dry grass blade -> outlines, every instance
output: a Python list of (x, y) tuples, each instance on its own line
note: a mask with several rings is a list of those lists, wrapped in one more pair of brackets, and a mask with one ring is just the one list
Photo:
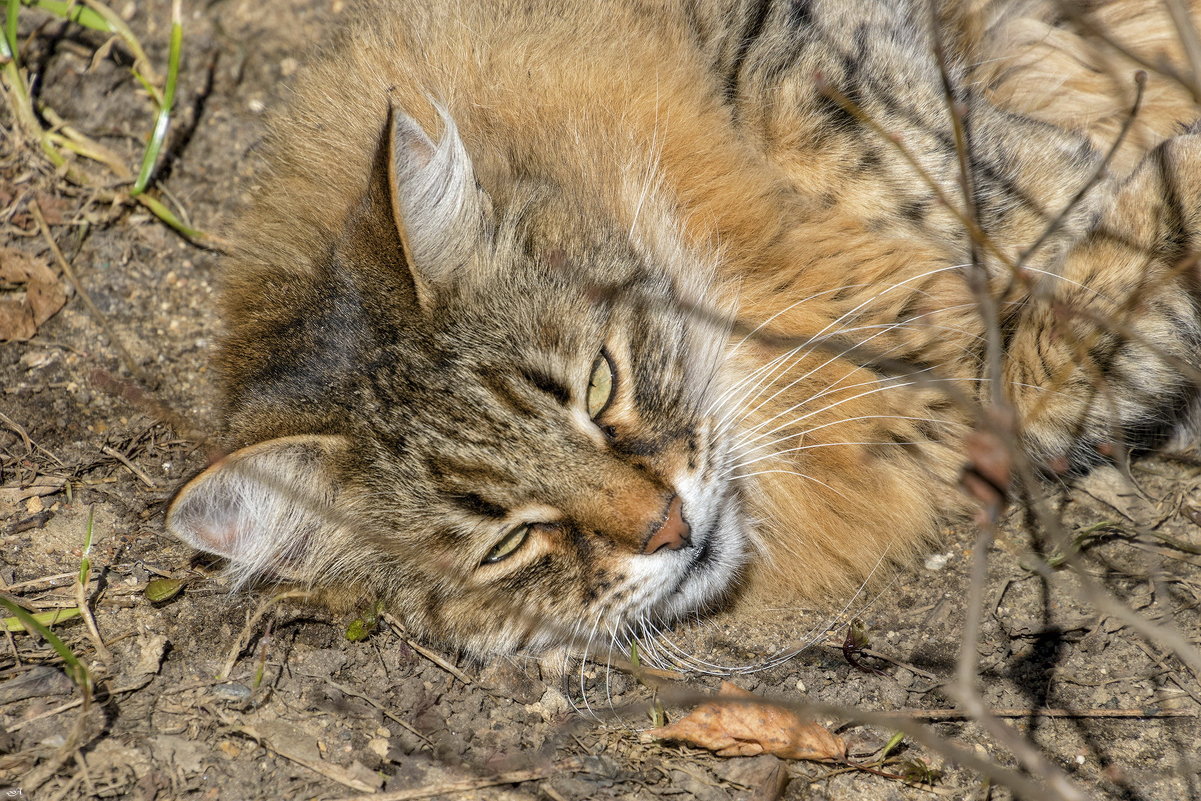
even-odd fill
[(404, 801), (419, 801), (423, 799), (452, 796), (507, 784), (518, 784), (543, 779), (557, 775), (580, 771), (583, 767), (582, 759), (569, 758), (543, 768), (527, 769), (511, 771), (488, 777), (436, 783), (424, 787), (378, 793), (367, 796), (359, 796), (336, 799), (335, 801)]
[(68, 279), (95, 322), (103, 331), (110, 344), (117, 352), (122, 363), (130, 374), (145, 383), (149, 379), (129, 352), (110, 324), (108, 319), (98, 308), (79, 280), (73, 268), (62, 252), (52, 234), (38, 203), (34, 202), (30, 206), (30, 211), (35, 220), (42, 235), (64, 274)]
[(302, 590), (290, 590), (281, 592), (263, 600), (256, 608), (243, 627), (223, 666), (217, 674), (217, 680), (225, 680), (229, 678), (242, 652), (253, 637), (259, 623), (268, 612), (273, 610), (276, 604), (287, 599), (301, 599), (306, 600), (312, 597), (312, 593)]

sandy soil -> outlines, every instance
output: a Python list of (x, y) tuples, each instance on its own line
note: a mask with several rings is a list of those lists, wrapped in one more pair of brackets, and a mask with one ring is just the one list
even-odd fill
[[(432, 797), (587, 799), (898, 799), (1011, 797), (931, 750), (905, 741), (900, 756), (925, 760), (944, 774), (934, 788), (910, 786), (891, 778), (769, 756), (721, 758), (687, 746), (640, 741), (654, 705), (648, 687), (600, 661), (555, 677), (526, 662), (472, 666), (383, 624), (361, 642), (345, 637), (350, 619), (288, 600), (265, 605), (270, 593), (230, 595), (215, 567), (163, 534), (160, 510), (176, 482), (205, 463), (198, 439), (215, 427), (207, 350), (218, 329), (212, 305), (221, 258), (182, 239), (134, 204), (111, 204), (64, 180), (16, 135), (8, 108), (0, 110), (0, 241), (61, 271), (30, 207), (35, 203), (100, 316), (90, 313), (78, 293), (28, 341), (0, 344), (0, 589), (34, 610), (71, 607), (89, 519), (94, 533), (89, 599), (106, 655), (79, 618), (53, 627), (95, 678), (95, 700), (82, 712), (60, 656), (34, 636), (8, 633), (0, 647), (0, 798), (91, 799), (335, 799), (373, 791), (428, 790)], [(983, 701), (1093, 797), (1174, 801), (1201, 797), (1201, 681), (1160, 642), (1140, 638), (1121, 617), (1085, 604), (1071, 570), (1044, 579), (1029, 569), (1031, 550), (1055, 550), (1029, 533), (1016, 512), (991, 550), (979, 655)], [(743, 609), (677, 631), (672, 640), (683, 651), (714, 665), (752, 666), (795, 646), (810, 646), (769, 668), (734, 677), (741, 686), (777, 699), (807, 699), (866, 710), (926, 710), (934, 732), (978, 754), (1014, 766), (1014, 756), (978, 723), (929, 712), (956, 706), (944, 688), (954, 677), (974, 534), (948, 529), (942, 550), (832, 617), (829, 610)], [(253, 185), (260, 115), (326, 18), (337, 18), (343, 1), (221, 0), (186, 7), (185, 65), (160, 195), (204, 230), (218, 231)], [(1086, 572), (1147, 618), (1176, 626), (1196, 644), (1201, 634), (1201, 466), (1186, 457), (1161, 457), (1136, 464), (1131, 482), (1109, 469), (1072, 488), (1048, 488), (1047, 504), (1078, 537)], [(121, 46), (93, 60), (105, 37), (23, 10), (26, 61), (37, 66), (39, 101), (134, 166), (152, 122), (153, 107), (133, 86)], [(155, 0), (121, 8), (157, 65), (165, 63), (168, 6)], [(830, 721), (861, 760), (889, 740), (889, 730)], [(861, 654), (853, 665), (840, 649), (851, 614), (863, 622), (879, 659)], [(143, 372), (144, 395), (120, 391), (127, 381), (106, 325)], [(157, 604), (145, 595), (149, 581), (179, 578), (183, 592)], [(691, 673), (675, 684), (708, 692), (720, 679)], [(444, 794), (463, 781), (494, 784), (459, 796)], [(1082, 717), (1040, 715), (1044, 709), (1071, 710)]]

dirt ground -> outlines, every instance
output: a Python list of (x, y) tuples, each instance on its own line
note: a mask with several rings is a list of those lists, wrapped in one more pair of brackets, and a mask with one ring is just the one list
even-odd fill
[[(216, 567), (163, 534), (161, 510), (176, 482), (205, 464), (198, 437), (215, 429), (208, 349), (218, 329), (213, 302), (221, 257), (184, 240), (139, 207), (69, 183), (17, 135), (8, 107), (0, 110), (0, 247), (14, 248), (62, 272), (31, 207), (36, 206), (97, 311), (90, 312), (78, 293), (28, 341), (0, 344), (0, 591), (34, 610), (72, 607), (89, 520), (93, 530), (89, 599), (105, 654), (80, 617), (53, 627), (96, 681), (86, 712), (58, 654), (37, 637), (8, 632), (0, 646), (0, 799), (336, 799), (381, 790), (399, 797), (594, 799), (1005, 799), (1010, 792), (906, 739), (898, 754), (942, 772), (936, 784), (913, 786), (884, 775), (768, 756), (722, 758), (685, 745), (642, 741), (653, 707), (651, 690), (627, 674), (592, 661), (558, 679), (529, 661), (476, 666), (415, 642), (385, 623), (360, 642), (346, 638), (349, 619), (290, 600), (264, 606), (270, 592), (230, 594)], [(1157, 638), (1144, 639), (1120, 616), (1083, 602), (1075, 574), (1062, 568), (1046, 580), (1030, 568), (1035, 542), (1015, 512), (989, 554), (978, 677), (984, 702), (1092, 797), (1168, 801), (1201, 798), (1201, 680)], [(817, 701), (865, 710), (911, 710), (937, 734), (1003, 766), (1018, 763), (979, 723), (947, 714), (964, 616), (973, 531), (948, 529), (942, 549), (834, 615), (829, 610), (739, 609), (676, 631), (671, 646), (710, 666), (774, 666), (738, 672), (733, 681), (770, 698)], [(206, 231), (217, 231), (252, 191), (261, 113), (324, 23), (342, 13), (343, 0), (218, 0), (185, 6), (184, 64), (168, 153), (155, 194)], [(1141, 461), (1128, 480), (1111, 468), (1073, 487), (1048, 488), (1047, 504), (1078, 537), (1086, 572), (1147, 619), (1175, 626), (1195, 645), (1201, 638), (1201, 463), (1183, 453)], [(21, 30), (40, 103), (135, 166), (153, 119), (153, 106), (135, 89), (121, 45), (94, 57), (106, 38), (23, 8)], [(159, 66), (165, 63), (169, 7), (161, 1), (131, 0), (122, 12)], [(888, 741), (891, 730), (830, 721), (862, 761)], [(866, 625), (873, 655), (847, 659), (841, 647), (852, 615)], [(144, 374), (145, 394), (133, 393), (105, 325)], [(156, 604), (146, 596), (150, 581), (182, 579), (183, 592)], [(720, 677), (690, 672), (682, 686), (709, 692)]]

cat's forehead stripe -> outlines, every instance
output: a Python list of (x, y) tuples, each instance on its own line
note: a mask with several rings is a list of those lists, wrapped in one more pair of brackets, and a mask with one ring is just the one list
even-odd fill
[(571, 391), (563, 382), (549, 372), (539, 368), (527, 366), (519, 366), (517, 370), (519, 375), (533, 386), (552, 397), (562, 405), (566, 405), (570, 401)]
[(474, 492), (451, 493), (448, 498), (459, 507), (475, 515), (498, 520), (503, 519), (509, 514), (505, 506), (493, 502)]
[(515, 386), (500, 369), (492, 366), (486, 366), (474, 372), (482, 386), (489, 391), (493, 399), (510, 411), (527, 418), (537, 417), (542, 412), (541, 408)]

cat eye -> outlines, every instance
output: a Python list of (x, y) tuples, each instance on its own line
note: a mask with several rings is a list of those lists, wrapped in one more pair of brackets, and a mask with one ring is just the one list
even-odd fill
[(589, 381), (586, 401), (588, 414), (593, 419), (599, 417), (608, 407), (612, 399), (615, 380), (615, 369), (611, 360), (606, 352), (602, 349), (593, 364)]
[(526, 524), (514, 528), (499, 541), (483, 561), (482, 564), (494, 564), (507, 558), (517, 551), (526, 541), (531, 527)]

